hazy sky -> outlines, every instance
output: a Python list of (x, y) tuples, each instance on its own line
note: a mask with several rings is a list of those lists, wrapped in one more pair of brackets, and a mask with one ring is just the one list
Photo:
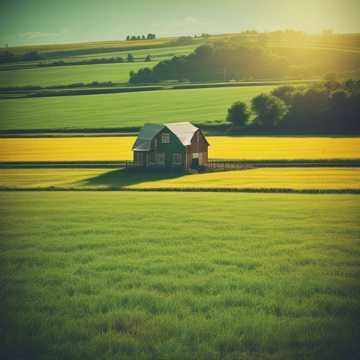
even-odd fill
[(324, 29), (332, 29), (337, 32), (360, 32), (360, 0), (177, 0), (62, 0), (0, 0), (0, 47), (7, 43), (10, 45), (73, 42), (122, 39), (128, 34), (141, 34), (151, 32), (161, 36), (181, 35), (185, 34), (238, 32), (249, 29), (261, 31), (279, 30), (289, 28), (311, 32), (318, 32)]

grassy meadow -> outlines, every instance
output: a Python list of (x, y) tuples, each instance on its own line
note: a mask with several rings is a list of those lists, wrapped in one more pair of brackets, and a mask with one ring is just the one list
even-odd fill
[[(31, 51), (35, 51), (48, 58), (56, 58), (68, 56), (75, 52), (78, 53), (102, 53), (106, 50), (111, 50), (115, 51), (133, 49), (141, 49), (145, 47), (149, 47), (166, 46), (172, 39), (164, 37), (158, 39), (130, 41), (122, 40), (100, 41), (76, 43), (52, 44), (25, 46), (19, 46), (11, 48), (11, 51), (15, 54), (20, 55)], [(0, 50), (5, 50), (2, 47)]]
[[(143, 193), (4, 193), (0, 193), (0, 266), (1, 290), (0, 349), (6, 358), (109, 359), (121, 355), (122, 359), (146, 358), (247, 359), (355, 359), (360, 350), (358, 339), (360, 335), (359, 226), (360, 208), (357, 195), (326, 195)], [(198, 205), (189, 212), (189, 203)]]
[(105, 82), (110, 81), (120, 83), (126, 83), (129, 79), (129, 71), (135, 71), (146, 66), (155, 66), (158, 62), (135, 62), (133, 63), (99, 64), (86, 65), (66, 66), (42, 67), (25, 69), (11, 70), (5, 70), (0, 72), (0, 87), (43, 86), (41, 87), (52, 86), (67, 85), (75, 83)]
[(360, 191), (360, 168), (313, 167), (309, 168), (292, 167), (288, 168), (253, 168), (241, 170), (198, 174), (185, 174), (181, 171), (161, 172), (147, 172), (119, 169), (55, 169), (0, 169), (0, 189), (70, 189), (112, 190), (121, 189), (192, 189), (221, 190), (225, 189), (248, 190), (267, 190), (278, 191), (282, 190), (309, 191)]
[[(51, 63), (55, 61), (74, 62), (84, 61), (98, 59), (104, 59), (118, 57), (122, 57), (125, 61), (129, 53), (130, 53), (134, 56), (136, 61), (145, 61), (146, 56), (150, 55), (152, 59), (158, 61), (168, 59), (174, 56), (186, 55), (193, 51), (197, 45), (189, 45), (185, 46), (178, 46), (143, 48), (140, 46), (133, 48), (136, 50), (117, 50), (107, 51), (110, 49), (104, 48), (103, 52), (91, 52), (83, 54), (73, 54), (68, 55), (65, 53), (56, 57), (49, 57), (48, 59), (29, 61), (20, 61), (15, 64), (0, 64), (0, 70), (6, 71), (6, 69), (13, 70), (20, 69), (25, 67), (30, 68), (35, 68), (39, 63), (46, 64)], [(144, 63), (143, 66), (153, 66), (153, 63)], [(9, 75), (12, 73), (9, 70)]]
[(116, 128), (140, 126), (147, 122), (157, 123), (166, 122), (189, 121), (199, 123), (224, 122), (228, 108), (233, 102), (240, 100), (248, 102), (259, 93), (264, 93), (272, 91), (276, 86), (246, 86), (244, 87), (168, 90), (99, 95), (68, 96), (37, 98), (0, 100), (1, 113), (0, 130), (15, 129), (63, 129), (70, 128), (74, 129), (93, 128)]
[[(155, 48), (147, 48), (131, 50), (132, 51), (127, 50), (89, 54), (66, 57), (65, 56), (64, 61), (70, 61), (87, 60), (96, 58), (100, 58), (123, 57), (125, 60), (129, 52), (137, 59), (145, 59), (145, 57), (149, 55), (155, 60), (163, 60), (168, 59), (174, 56), (186, 55), (192, 52), (199, 44), (194, 44), (192, 45), (178, 46), (174, 46)], [(153, 65), (148, 63), (144, 66), (151, 66)]]
[[(360, 160), (360, 137), (267, 137), (255, 136), (251, 137), (245, 136), (207, 136), (210, 145), (209, 150), (209, 159), (271, 160)], [(35, 161), (102, 161), (131, 160), (133, 156), (132, 147), (135, 141), (135, 136), (126, 136), (112, 137), (79, 137), (57, 138), (0, 138), (0, 162), (11, 162), (16, 161), (20, 162)]]

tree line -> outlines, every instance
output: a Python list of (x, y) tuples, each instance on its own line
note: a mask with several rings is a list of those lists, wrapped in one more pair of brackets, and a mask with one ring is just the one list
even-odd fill
[[(97, 58), (91, 59), (87, 59), (76, 61), (65, 61), (61, 60), (50, 62), (39, 62), (35, 66), (44, 67), (68, 66), (79, 65), (104, 64), (120, 63), (124, 63), (126, 62), (131, 63), (137, 61), (142, 60), (146, 62), (152, 62), (152, 57), (150, 54), (140, 59), (138, 58), (136, 59), (133, 54), (129, 53), (126, 57), (127, 58), (121, 57)], [(0, 63), (6, 63), (18, 61), (29, 61), (44, 60), (44, 58), (39, 55), (35, 52), (37, 55), (32, 54), (31, 56), (21, 57), (22, 58), (17, 57), (7, 54), (0, 54)]]
[(285, 58), (273, 55), (268, 49), (259, 47), (239, 46), (229, 43), (221, 42), (213, 44), (206, 44), (199, 47), (191, 54), (183, 56), (176, 56), (169, 60), (162, 61), (153, 68), (143, 68), (136, 72), (130, 74), (130, 83), (154, 83), (166, 80), (193, 81), (221, 81), (260, 78), (280, 78), (286, 75), (289, 65)]
[[(129, 53), (126, 58), (122, 57), (99, 58), (90, 59), (78, 61), (68, 61), (66, 62), (62, 60), (58, 61), (51, 62), (45, 63), (40, 63), (36, 66), (42, 67), (63, 66), (85, 65), (100, 64), (126, 63), (124, 62), (131, 63), (136, 61), (136, 59), (133, 54)], [(151, 55), (147, 55), (143, 60), (146, 62), (150, 62), (153, 60), (152, 59)]]
[(31, 61), (42, 60), (43, 58), (37, 51), (33, 51), (27, 52), (22, 55), (16, 55), (13, 53), (9, 51), (3, 51), (1, 52), (0, 53), (0, 64), (16, 62), (17, 61)]
[(246, 128), (264, 130), (307, 131), (347, 132), (360, 131), (360, 80), (348, 80), (344, 82), (329, 79), (323, 83), (305, 87), (285, 86), (278, 87), (269, 94), (261, 94), (253, 98), (250, 107), (245, 103), (240, 101), (233, 104), (228, 110), (227, 117), (227, 121), (231, 122), (234, 130), (240, 130)]
[[(39, 61), (47, 59), (37, 51), (33, 51), (27, 52), (21, 55), (15, 54), (7, 50), (0, 52), (0, 64), (12, 63), (22, 61)], [(110, 58), (113, 60), (108, 60), (109, 58), (101, 58), (90, 60), (85, 60), (76, 62), (76, 65), (87, 64), (93, 63), (94, 64), (100, 63), (117, 62), (122, 62), (120, 56), (115, 58)], [(61, 60), (55, 61), (49, 65), (42, 64), (38, 66), (60, 66)], [(126, 61), (129, 62), (133, 62), (135, 58), (132, 54), (128, 54)], [(151, 55), (147, 55), (145, 58), (145, 62), (151, 61)], [(67, 63), (61, 65), (67, 65)]]
[(127, 41), (146, 40), (149, 40), (156, 39), (156, 35), (151, 33), (150, 33), (145, 36), (146, 35), (128, 35), (126, 38)]

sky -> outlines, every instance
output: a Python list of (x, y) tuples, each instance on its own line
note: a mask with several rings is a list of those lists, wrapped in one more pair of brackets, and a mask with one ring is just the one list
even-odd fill
[(124, 39), (126, 35), (154, 33), (159, 37), (164, 36), (191, 35), (203, 33), (218, 34), (248, 30), (267, 31), (291, 29), (315, 33), (320, 32), (325, 29), (331, 29), (336, 32), (347, 33), (360, 32), (360, 0), (177, 0), (21, 0), (0, 0), (0, 48), (6, 44), (10, 46), (55, 43), (62, 43)]

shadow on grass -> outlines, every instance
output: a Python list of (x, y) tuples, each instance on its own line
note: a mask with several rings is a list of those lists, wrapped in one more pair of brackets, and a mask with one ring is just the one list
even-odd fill
[(94, 186), (105, 187), (113, 189), (118, 189), (132, 185), (145, 182), (167, 179), (171, 179), (187, 175), (183, 170), (155, 170), (133, 169), (117, 169), (119, 170), (110, 171), (106, 173), (99, 175), (95, 177), (84, 180), (81, 183), (82, 186)]

